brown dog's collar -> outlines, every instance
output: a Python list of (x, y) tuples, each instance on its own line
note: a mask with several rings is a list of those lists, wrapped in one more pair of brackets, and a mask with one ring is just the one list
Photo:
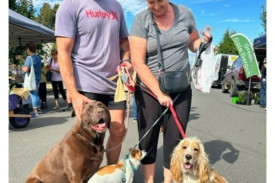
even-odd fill
[(95, 144), (91, 141), (90, 141), (81, 135), (82, 134), (77, 133), (76, 135), (81, 139), (87, 143), (95, 147), (100, 151), (103, 147), (103, 145), (98, 146), (98, 145)]

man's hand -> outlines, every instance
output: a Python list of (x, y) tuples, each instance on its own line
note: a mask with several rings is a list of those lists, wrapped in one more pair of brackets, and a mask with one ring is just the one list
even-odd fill
[(87, 98), (87, 97), (79, 93), (77, 93), (71, 96), (74, 110), (75, 110), (75, 114), (76, 114), (77, 121), (81, 121), (81, 115), (84, 105), (89, 102), (94, 101)]

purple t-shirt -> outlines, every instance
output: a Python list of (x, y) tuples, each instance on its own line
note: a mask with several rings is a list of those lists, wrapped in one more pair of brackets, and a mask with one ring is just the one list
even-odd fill
[(56, 15), (55, 32), (55, 36), (57, 36), (73, 38), (75, 42), (71, 55), (73, 64), (75, 77), (77, 84), (78, 90), (88, 92), (102, 94), (114, 94), (116, 87), (116, 82), (108, 80), (109, 78), (117, 74), (115, 71), (120, 62), (120, 48), (119, 44), (120, 38), (126, 38), (128, 34), (127, 28), (122, 7), (116, 0), (64, 0), (59, 7)]

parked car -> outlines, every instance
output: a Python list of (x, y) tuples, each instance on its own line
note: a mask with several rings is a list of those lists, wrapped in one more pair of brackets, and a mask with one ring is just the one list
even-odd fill
[(221, 88), (222, 80), (224, 75), (233, 64), (235, 60), (240, 56), (237, 55), (223, 54), (219, 54), (214, 57), (216, 63), (215, 68), (215, 73), (214, 80), (212, 84), (212, 86), (216, 86), (220, 88)]
[[(238, 96), (238, 91), (243, 90), (248, 90), (249, 84), (249, 80), (250, 79), (246, 78), (245, 73), (242, 62), (242, 59), (239, 57), (233, 64), (231, 68), (229, 68), (229, 69), (223, 77), (222, 84), (222, 93), (225, 93), (229, 91), (231, 97)], [(261, 78), (258, 76), (252, 76), (251, 79), (251, 83), (250, 88), (252, 92), (257, 92), (259, 91), (261, 86), (260, 83)]]

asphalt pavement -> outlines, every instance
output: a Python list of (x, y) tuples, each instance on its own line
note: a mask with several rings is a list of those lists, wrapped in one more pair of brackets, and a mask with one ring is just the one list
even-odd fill
[[(187, 136), (197, 136), (203, 143), (211, 163), (218, 171), (222, 175), (231, 183), (266, 183), (266, 112), (257, 105), (241, 105), (233, 104), (228, 94), (221, 93), (220, 89), (212, 88), (210, 94), (205, 94), (197, 90), (193, 89), (193, 97), (190, 118), (186, 133)], [(76, 119), (70, 117), (71, 111), (63, 111), (63, 109), (53, 110), (54, 104), (53, 94), (49, 90), (48, 97), (48, 109), (42, 111), (43, 113), (37, 118), (31, 120), (29, 125), (22, 129), (16, 129), (9, 125), (9, 183), (23, 183), (29, 173), (34, 167), (55, 144), (62, 139), (67, 132), (71, 129)], [(132, 119), (132, 111), (130, 111), (130, 117), (128, 131), (124, 141), (120, 157), (121, 159), (128, 153), (128, 149), (135, 146), (138, 142), (137, 125)], [(159, 138), (155, 182), (159, 183), (163, 182), (162, 158), (163, 154), (162, 151), (163, 141), (161, 133)], [(141, 165), (135, 174), (134, 183), (143, 183), (143, 174)], [(106, 165), (106, 160), (105, 156), (101, 166)], [(108, 131), (105, 140), (109, 137)], [(61, 99), (61, 104), (65, 105)]]

